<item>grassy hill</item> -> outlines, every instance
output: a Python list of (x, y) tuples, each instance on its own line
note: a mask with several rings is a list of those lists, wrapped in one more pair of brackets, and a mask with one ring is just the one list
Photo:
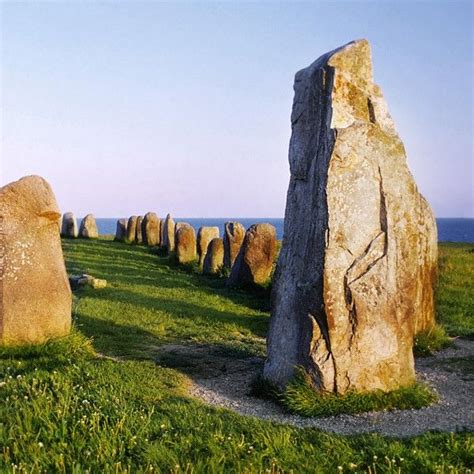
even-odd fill
[[(226, 410), (213, 408), (188, 395), (189, 377), (182, 371), (157, 364), (157, 357), (163, 344), (204, 345), (227, 356), (264, 355), (264, 339), (269, 319), (268, 290), (252, 293), (225, 289), (223, 281), (175, 268), (163, 257), (144, 247), (127, 245), (105, 240), (91, 241), (63, 241), (68, 273), (88, 273), (108, 280), (107, 288), (100, 290), (86, 289), (76, 292), (74, 307), (75, 330), (70, 337), (38, 347), (2, 350), (0, 360), (0, 472), (187, 472), (386, 472), (463, 472), (474, 464), (474, 440), (471, 433), (430, 433), (410, 439), (395, 439), (374, 435), (339, 436), (312, 429), (300, 429), (242, 416)], [(451, 335), (474, 336), (473, 297), (474, 245), (441, 245), (441, 272), (438, 298), (439, 318)]]

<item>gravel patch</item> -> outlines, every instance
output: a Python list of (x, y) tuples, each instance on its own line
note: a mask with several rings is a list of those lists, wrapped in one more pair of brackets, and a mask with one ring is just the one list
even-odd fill
[[(331, 433), (346, 434), (377, 433), (387, 436), (402, 437), (419, 435), (428, 431), (452, 432), (465, 430), (474, 431), (474, 374), (472, 369), (474, 360), (474, 341), (457, 339), (452, 346), (431, 357), (419, 358), (416, 362), (417, 379), (429, 384), (438, 394), (440, 399), (438, 403), (422, 409), (373, 412), (354, 415), (341, 415), (330, 417), (306, 417), (290, 414), (282, 407), (272, 401), (259, 399), (250, 395), (250, 385), (252, 380), (262, 369), (263, 359), (255, 357), (230, 357), (220, 353), (211, 354), (212, 350), (207, 346), (162, 346), (158, 359), (159, 363), (175, 360), (182, 361), (173, 366), (187, 372), (193, 380), (191, 391), (192, 395), (212, 405), (229, 409), (245, 416), (250, 416), (303, 428), (314, 427)], [(186, 366), (185, 360), (194, 360), (194, 366)]]

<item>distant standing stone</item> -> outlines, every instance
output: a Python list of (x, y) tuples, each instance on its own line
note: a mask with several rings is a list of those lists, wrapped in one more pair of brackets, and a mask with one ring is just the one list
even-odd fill
[(205, 257), (207, 252), (208, 246), (212, 239), (217, 238), (220, 236), (219, 227), (215, 226), (211, 227), (204, 226), (199, 228), (197, 236), (197, 249), (199, 261), (199, 266), (200, 264), (201, 268), (204, 263)]
[(143, 216), (139, 216), (137, 217), (136, 228), (135, 243), (139, 244), (143, 243), (142, 230)]
[(246, 232), (242, 246), (232, 268), (231, 273), (227, 282), (228, 286), (236, 286), (267, 283), (271, 275), (277, 250), (276, 243), (276, 230), (274, 226), (267, 223), (252, 225)]
[(156, 246), (160, 244), (160, 220), (154, 212), (149, 212), (144, 215), (142, 226), (142, 234), (143, 242), (148, 246)]
[(219, 272), (223, 267), (224, 259), (224, 246), (223, 239), (219, 238), (215, 238), (211, 240), (208, 246), (203, 265), (203, 273), (208, 274), (215, 274)]
[(175, 224), (170, 214), (168, 214), (165, 220), (163, 230), (163, 246), (167, 249), (168, 253), (173, 252), (175, 247)]
[(191, 263), (197, 259), (196, 248), (196, 236), (194, 228), (190, 225), (186, 223), (180, 223), (176, 232), (175, 239), (175, 253), (176, 259), (180, 264)]
[(223, 240), (224, 244), (224, 266), (229, 269), (231, 269), (239, 252), (245, 236), (245, 229), (243, 225), (238, 222), (226, 222), (225, 225)]
[(165, 224), (165, 220), (164, 218), (160, 218), (160, 241), (159, 243), (160, 247), (164, 247), (164, 234)]
[(79, 232), (79, 236), (82, 238), (94, 239), (99, 237), (98, 229), (95, 218), (92, 214), (87, 214), (83, 219), (80, 226)]
[(136, 236), (136, 232), (138, 216), (131, 216), (128, 221), (127, 228), (126, 242), (131, 243), (135, 242)]
[(63, 215), (62, 221), (61, 234), (62, 237), (71, 238), (78, 238), (78, 229), (77, 222), (76, 218), (72, 212), (68, 212)]
[(41, 343), (51, 338), (62, 337), (69, 333), (71, 325), (71, 292), (65, 267), (61, 244), (59, 228), (60, 212), (53, 191), (47, 182), (39, 176), (28, 176), (0, 188), (0, 273), (0, 345), (17, 345)]
[(126, 240), (127, 236), (127, 227), (128, 223), (127, 219), (121, 219), (117, 220), (117, 222), (115, 238), (116, 241), (124, 242)]

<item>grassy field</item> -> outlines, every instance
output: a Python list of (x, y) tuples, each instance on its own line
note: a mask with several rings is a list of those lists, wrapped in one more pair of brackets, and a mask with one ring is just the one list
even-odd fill
[[(0, 359), (0, 472), (189, 472), (379, 472), (463, 472), (474, 464), (474, 440), (472, 434), (429, 433), (412, 439), (390, 439), (378, 435), (336, 436), (313, 429), (299, 429), (241, 416), (228, 411), (210, 407), (186, 395), (190, 379), (183, 371), (156, 363), (162, 344), (206, 347), (226, 355), (264, 355), (264, 339), (268, 322), (268, 291), (251, 293), (225, 289), (223, 281), (179, 270), (168, 263), (167, 259), (145, 248), (102, 240), (88, 241), (63, 241), (69, 274), (87, 272), (109, 281), (108, 288), (100, 290), (86, 289), (77, 293), (74, 306), (75, 332), (68, 338), (36, 348), (2, 351)], [(472, 293), (473, 245), (442, 245), (442, 270), (437, 302), (441, 321), (452, 335), (473, 336)]]

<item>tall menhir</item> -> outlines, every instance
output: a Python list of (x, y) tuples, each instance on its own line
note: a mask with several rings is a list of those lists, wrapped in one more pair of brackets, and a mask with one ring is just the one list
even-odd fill
[(263, 377), (282, 388), (291, 378), (297, 366), (302, 366), (310, 376), (315, 389), (339, 393), (350, 391), (390, 390), (411, 383), (415, 376), (412, 350), (414, 334), (434, 324), (433, 288), (437, 261), (437, 236), (435, 220), (428, 204), (419, 192), (407, 166), (404, 147), (396, 131), (380, 89), (373, 81), (370, 47), (366, 40), (359, 40), (324, 55), (311, 65), (296, 74), (289, 157), (291, 176), (288, 192), (283, 243), (273, 284), (272, 311), (268, 340), (268, 354)]

